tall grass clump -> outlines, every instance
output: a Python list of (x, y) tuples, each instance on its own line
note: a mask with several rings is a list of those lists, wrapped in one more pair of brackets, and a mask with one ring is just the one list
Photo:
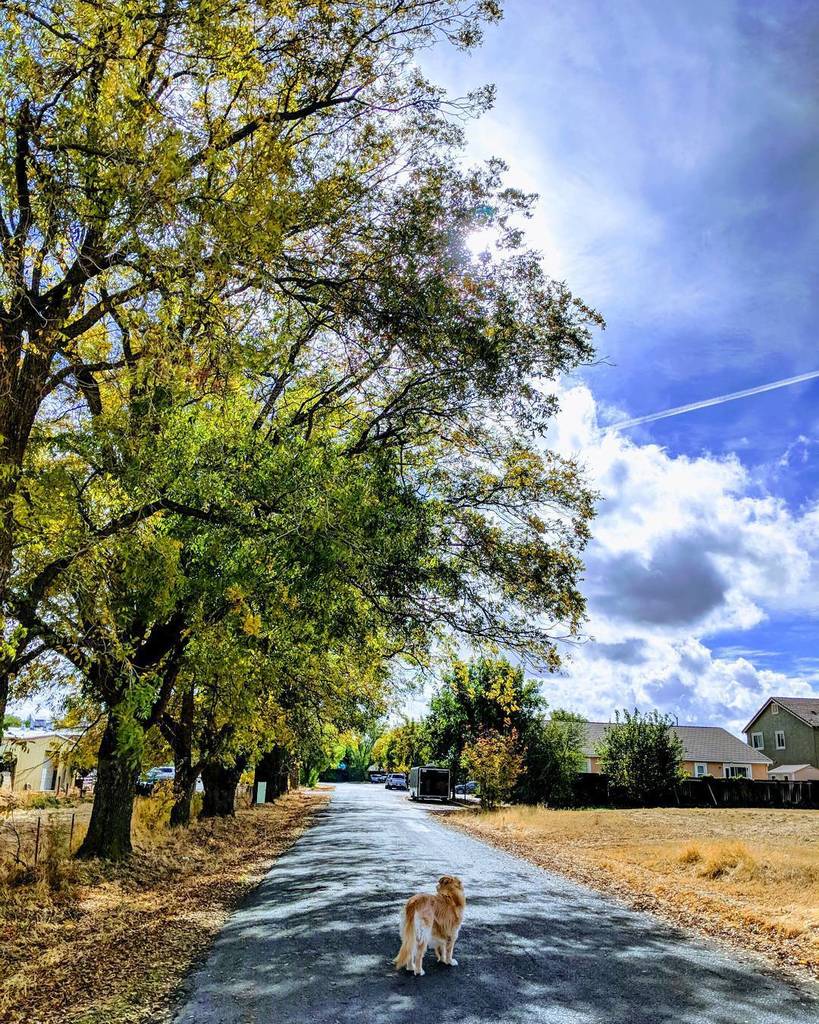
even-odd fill
[(759, 869), (758, 862), (743, 843), (736, 842), (722, 844), (713, 848), (705, 858), (698, 872), (701, 877), (714, 880), (726, 877), (736, 878), (741, 875), (749, 879), (755, 876)]

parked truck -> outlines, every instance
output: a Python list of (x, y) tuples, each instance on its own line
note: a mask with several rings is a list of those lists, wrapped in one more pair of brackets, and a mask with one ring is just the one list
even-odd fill
[(437, 799), (447, 803), (451, 793), (450, 769), (427, 765), (412, 768), (410, 772), (409, 787), (410, 799), (417, 801)]

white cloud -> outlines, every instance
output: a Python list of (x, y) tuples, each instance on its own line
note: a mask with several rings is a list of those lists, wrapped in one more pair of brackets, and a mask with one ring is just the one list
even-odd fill
[(756, 709), (772, 694), (795, 696), (815, 694), (815, 688), (807, 679), (758, 667), (746, 658), (718, 658), (701, 642), (694, 637), (679, 641), (653, 641), (643, 649), (644, 660), (638, 664), (622, 664), (616, 661), (591, 656), (595, 645), (577, 653), (564, 674), (544, 678), (543, 692), (551, 707), (563, 707), (578, 711), (593, 720), (608, 720), (615, 709), (639, 707), (642, 711), (656, 708), (677, 716), (680, 723), (720, 725), (738, 734)]
[(819, 557), (819, 506), (794, 513), (784, 501), (765, 492), (737, 457), (672, 455), (655, 444), (637, 445), (624, 435), (599, 431), (596, 401), (586, 385), (577, 385), (561, 392), (561, 411), (548, 438), (549, 446), (579, 458), (602, 498), (587, 555), (585, 591), (588, 596), (592, 642), (569, 651), (565, 675), (545, 680), (545, 691), (553, 705), (568, 705), (590, 716), (608, 718), (614, 707), (657, 707), (678, 715), (681, 721), (722, 724), (737, 731), (767, 694), (773, 693), (811, 693), (815, 672), (796, 677), (756, 666), (751, 657), (729, 651), (717, 657), (705, 642), (723, 630), (749, 630), (776, 611), (815, 616)]

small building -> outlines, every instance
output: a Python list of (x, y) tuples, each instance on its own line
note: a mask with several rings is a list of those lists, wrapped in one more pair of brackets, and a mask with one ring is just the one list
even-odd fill
[(57, 794), (66, 792), (73, 785), (72, 755), (76, 740), (82, 730), (61, 729), (12, 728), (5, 729), (0, 747), (0, 764), (7, 766), (0, 774), (0, 788), (18, 792), (43, 792)]
[[(743, 778), (766, 781), (771, 760), (762, 752), (753, 748), (721, 727), (703, 726), (673, 726), (670, 730), (677, 735), (683, 745), (683, 770), (692, 777)], [(601, 772), (597, 748), (608, 730), (616, 727), (616, 723), (587, 722), (585, 726), (586, 737), (583, 752), (586, 759), (586, 771), (594, 773)]]
[(794, 782), (819, 780), (819, 769), (809, 764), (801, 764), (797, 765), (781, 765), (775, 768), (769, 769), (769, 777), (773, 780)]
[(743, 730), (751, 746), (756, 750), (765, 752), (773, 761), (775, 768), (785, 764), (792, 766), (805, 764), (819, 769), (819, 697), (770, 697), (755, 714)]

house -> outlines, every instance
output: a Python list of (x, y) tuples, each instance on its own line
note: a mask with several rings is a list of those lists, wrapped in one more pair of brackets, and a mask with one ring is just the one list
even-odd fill
[(25, 791), (59, 793), (65, 792), (73, 785), (72, 755), (76, 738), (83, 730), (63, 730), (27, 728), (7, 728), (4, 733), (0, 748), (0, 763), (6, 769), (0, 773), (0, 788), (20, 792)]
[[(757, 780), (767, 780), (770, 760), (762, 751), (753, 749), (747, 744), (724, 729), (710, 726), (673, 726), (672, 730), (679, 738), (683, 746), (683, 769), (689, 775), (695, 777), (710, 776), (722, 778), (751, 778)], [(583, 753), (587, 760), (586, 771), (599, 774), (600, 768), (597, 747), (609, 729), (617, 726), (613, 723), (587, 722), (585, 726), (586, 736)]]
[(754, 750), (763, 751), (772, 758), (775, 768), (785, 764), (792, 766), (803, 764), (819, 769), (819, 697), (770, 697), (752, 718), (743, 730)]
[(783, 781), (808, 781), (819, 780), (819, 768), (806, 764), (800, 764), (798, 765), (781, 765), (775, 768), (769, 769), (769, 776), (772, 780)]

